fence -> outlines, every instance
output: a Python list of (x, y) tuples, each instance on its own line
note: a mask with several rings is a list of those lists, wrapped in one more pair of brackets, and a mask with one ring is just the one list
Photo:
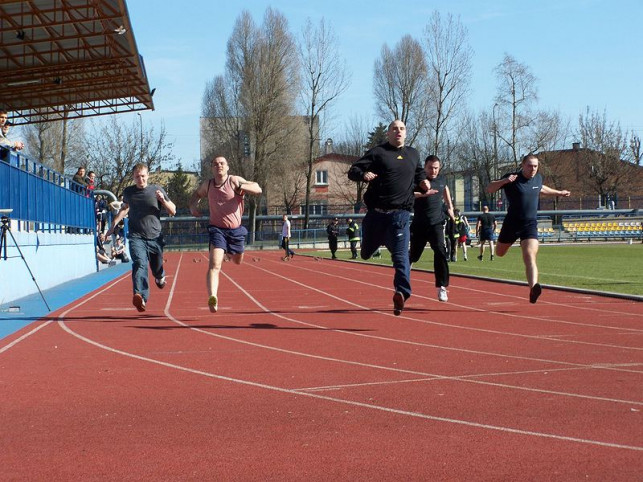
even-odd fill
[[(552, 210), (538, 212), (541, 241), (585, 241), (602, 238), (607, 239), (640, 239), (643, 235), (641, 224), (643, 214), (636, 210)], [(207, 220), (202, 218), (184, 217), (162, 218), (164, 235), (168, 249), (206, 249), (208, 245)], [(315, 215), (310, 217), (308, 229), (303, 228), (304, 215), (290, 216), (292, 237), (290, 243), (291, 247), (325, 247), (327, 243), (326, 227), (334, 217), (340, 218), (340, 228), (345, 228), (347, 218), (352, 218), (360, 222), (364, 214), (340, 214), (336, 215)], [(249, 236), (247, 243), (256, 249), (278, 248), (280, 244), (282, 220), (282, 216), (257, 216), (254, 242)], [(588, 236), (580, 236), (566, 228), (573, 221), (617, 224), (628, 224), (633, 229), (621, 230), (604, 230)], [(473, 227), (480, 212), (470, 211), (464, 213)], [(493, 212), (500, 224), (507, 213), (504, 211)], [(244, 216), (243, 224), (248, 227), (248, 219)], [(342, 240), (348, 241), (340, 235), (340, 247)]]
[(19, 222), (19, 229), (53, 232), (61, 232), (65, 230), (93, 230), (95, 225), (94, 200), (86, 189), (57, 172), (19, 153), (2, 149), (0, 153), (0, 209), (12, 209), (11, 217)]

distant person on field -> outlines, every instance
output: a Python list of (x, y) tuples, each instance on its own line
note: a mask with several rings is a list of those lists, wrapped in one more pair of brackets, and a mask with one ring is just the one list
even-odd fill
[(490, 250), (490, 260), (494, 261), (494, 246), (495, 232), (497, 228), (497, 222), (494, 215), (489, 212), (489, 207), (484, 204), (482, 214), (478, 216), (476, 227), (476, 234), (479, 240), (480, 246), (480, 252), (478, 259), (482, 262), (485, 248), (485, 242), (489, 244)]
[(338, 218), (334, 218), (328, 225), (326, 229), (328, 238), (329, 246), (330, 252), (331, 250), (332, 259), (337, 259), (336, 254), (337, 249), (338, 245), (339, 227), (339, 222)]
[(538, 173), (539, 163), (537, 156), (530, 154), (522, 158), (521, 169), (517, 172), (507, 174), (500, 179), (491, 182), (487, 187), (487, 193), (493, 193), (503, 188), (509, 205), (497, 242), (496, 253), (500, 257), (504, 256), (514, 242), (519, 239), (526, 271), (527, 282), (530, 288), (529, 299), (530, 303), (535, 303), (543, 290), (538, 282), (538, 270), (536, 262), (539, 244), (538, 239), (538, 232), (537, 211), (540, 194), (551, 196), (560, 196), (569, 197), (571, 193), (567, 190), (557, 190), (544, 185), (542, 176)]
[(176, 215), (176, 207), (162, 187), (158, 185), (148, 184), (149, 172), (147, 165), (140, 163), (134, 166), (132, 174), (135, 184), (126, 188), (123, 193), (123, 202), (119, 211), (112, 221), (112, 225), (103, 237), (112, 236), (115, 228), (125, 216), (129, 216), (129, 229), (128, 233), (130, 256), (132, 263), (133, 297), (132, 303), (139, 312), (144, 312), (149, 296), (148, 265), (155, 279), (155, 283), (160, 290), (166, 286), (166, 280), (163, 262), (163, 251), (164, 243), (161, 228), (160, 215), (163, 208), (170, 216)]
[(291, 230), (291, 222), (288, 218), (287, 214), (282, 215), (282, 239), (281, 246), (284, 251), (285, 255), (282, 259), (285, 261), (290, 260), (296, 253), (290, 248)]
[[(461, 213), (459, 209), (455, 209), (454, 214), (454, 227), (455, 235), (457, 239), (457, 247), (460, 248), (461, 247), (463, 251), (463, 257), (464, 261), (468, 261), (467, 252), (467, 242), (469, 234), (470, 226), (467, 218)], [(456, 251), (456, 255), (454, 261), (457, 261), (457, 248)]]
[(244, 197), (246, 193), (254, 195), (262, 194), (262, 190), (256, 182), (248, 181), (239, 176), (229, 174), (229, 166), (227, 161), (224, 157), (218, 156), (213, 159), (211, 164), (213, 177), (202, 183), (192, 195), (189, 204), (191, 214), (196, 217), (202, 217), (198, 205), (199, 199), (208, 198), (209, 216), (209, 262), (206, 280), (209, 310), (214, 313), (218, 311), (218, 290), (220, 274), (223, 261), (226, 255), (236, 264), (241, 264), (244, 253), (245, 241), (248, 231), (241, 223), (244, 209)]
[(447, 254), (445, 244), (444, 228), (445, 222), (445, 207), (449, 218), (453, 218), (454, 214), (450, 193), (445, 177), (440, 174), (440, 159), (434, 155), (429, 155), (424, 162), (424, 170), (433, 190), (438, 191), (430, 194), (426, 192), (415, 191), (414, 215), (410, 230), (411, 234), (409, 255), (411, 263), (415, 263), (420, 259), (428, 241), (433, 252), (433, 263), (438, 300), (444, 302), (448, 301), (447, 287), (449, 286), (449, 270)]
[(353, 219), (349, 218), (347, 221), (346, 235), (350, 244), (351, 255), (351, 259), (357, 259), (358, 257), (357, 245), (360, 240), (359, 231), (359, 226)]

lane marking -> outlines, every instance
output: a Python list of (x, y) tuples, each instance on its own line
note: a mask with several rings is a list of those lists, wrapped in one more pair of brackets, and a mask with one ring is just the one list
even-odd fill
[(551, 439), (582, 444), (643, 452), (643, 447), (561, 435), (518, 429), (510, 427), (498, 426), (463, 420), (437, 416), (349, 400), (269, 385), (220, 375), (138, 355), (120, 350), (107, 346), (85, 337), (70, 329), (64, 322), (65, 313), (59, 317), (58, 323), (61, 328), (71, 335), (87, 343), (112, 353), (169, 368), (201, 376), (285, 394), (300, 396), (378, 411), (421, 419), (453, 424), (469, 427), (520, 435)]

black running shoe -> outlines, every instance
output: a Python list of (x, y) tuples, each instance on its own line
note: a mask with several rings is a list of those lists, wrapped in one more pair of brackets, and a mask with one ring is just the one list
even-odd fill
[(540, 295), (541, 295), (542, 291), (541, 284), (537, 283), (530, 289), (530, 293), (529, 298), (530, 303), (535, 304)]
[(399, 292), (395, 292), (395, 293), (393, 297), (394, 311), (394, 316), (399, 316), (404, 308), (405, 301), (404, 298), (403, 294)]

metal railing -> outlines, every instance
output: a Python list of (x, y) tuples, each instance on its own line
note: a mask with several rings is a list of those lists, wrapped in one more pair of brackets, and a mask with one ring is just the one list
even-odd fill
[(93, 230), (95, 226), (94, 199), (87, 189), (54, 170), (15, 151), (2, 149), (0, 153), (0, 208), (13, 209), (12, 219), (17, 220), (22, 228), (44, 231), (83, 230)]

